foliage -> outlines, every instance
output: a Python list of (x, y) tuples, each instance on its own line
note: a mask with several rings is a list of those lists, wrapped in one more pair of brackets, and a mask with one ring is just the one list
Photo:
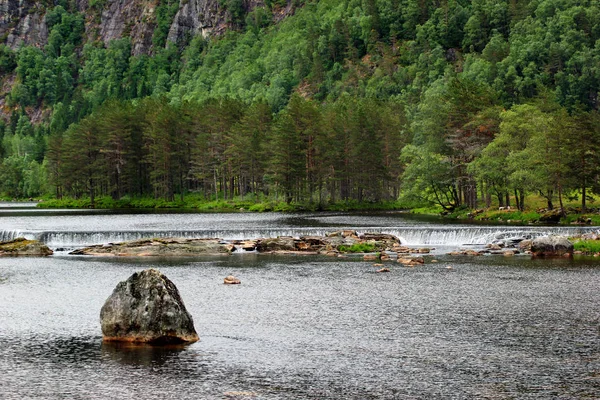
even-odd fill
[(17, 65), (16, 60), (15, 53), (11, 49), (4, 45), (0, 43), (0, 74), (7, 74), (13, 71)]
[(338, 246), (338, 250), (342, 252), (355, 253), (366, 253), (371, 252), (375, 250), (375, 244), (369, 243), (355, 243), (357, 244), (349, 245), (342, 245)]
[[(189, 193), (197, 193), (203, 208), (211, 202), (254, 199), (247, 207), (262, 210), (387, 207), (401, 196), (403, 203), (440, 207), (448, 212), (485, 205), (514, 206), (524, 213), (528, 195), (543, 196), (546, 208), (564, 208), (569, 196), (578, 195), (583, 213), (591, 196), (600, 192), (600, 133), (598, 93), (600, 86), (600, 10), (597, 2), (568, 0), (514, 1), (473, 0), (454, 2), (371, 0), (327, 0), (289, 3), (294, 13), (279, 21), (288, 2), (268, 1), (252, 10), (242, 1), (229, 0), (219, 3), (229, 16), (229, 32), (206, 40), (200, 36), (178, 43), (168, 43), (168, 33), (180, 1), (158, 1), (151, 54), (135, 54), (130, 38), (105, 43), (85, 41), (84, 16), (65, 0), (47, 9), (48, 42), (44, 49), (26, 45), (15, 52), (0, 44), (0, 73), (14, 80), (3, 111), (0, 191), (5, 195), (21, 197), (48, 194), (90, 199), (90, 205), (116, 204), (124, 198), (155, 198), (167, 206), (181, 204)], [(47, 110), (49, 117), (40, 123), (33, 110)], [(98, 12), (106, 3), (99, 0), (89, 3)]]
[(596, 240), (576, 240), (573, 245), (575, 251), (580, 251), (586, 254), (596, 254), (600, 253), (600, 241)]

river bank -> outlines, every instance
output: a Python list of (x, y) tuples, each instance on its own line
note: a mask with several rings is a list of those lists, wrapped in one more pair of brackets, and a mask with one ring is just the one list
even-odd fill
[(404, 211), (411, 214), (427, 216), (445, 221), (494, 223), (517, 225), (547, 224), (591, 226), (600, 226), (600, 209), (591, 208), (582, 214), (580, 207), (566, 206), (564, 214), (558, 209), (549, 210), (545, 208), (526, 209), (522, 211), (509, 207), (496, 207), (473, 209), (459, 208), (450, 212), (438, 206), (421, 206), (403, 201), (368, 202), (342, 201), (331, 203), (306, 202), (292, 203), (270, 199), (257, 199), (252, 197), (231, 199), (207, 200), (193, 194), (170, 202), (163, 199), (125, 197), (117, 201), (107, 196), (96, 199), (93, 205), (89, 198), (81, 198), (45, 199), (38, 202), (36, 207), (46, 209), (80, 209), (135, 210), (151, 209), (158, 210), (184, 210), (215, 213), (242, 212), (281, 212), (285, 213), (331, 211)]
[(590, 226), (596, 226), (600, 225), (600, 213), (598, 209), (590, 209), (583, 214), (580, 209), (572, 207), (566, 208), (564, 214), (558, 209), (549, 210), (542, 208), (534, 210), (528, 210), (522, 211), (508, 207), (496, 207), (484, 209), (472, 209), (462, 208), (449, 212), (436, 207), (411, 208), (410, 213), (419, 215), (438, 216), (444, 220), (450, 220), (468, 222), (477, 222), (504, 223), (514, 225), (548, 224)]
[(410, 205), (397, 201), (373, 202), (341, 201), (330, 203), (308, 202), (296, 202), (288, 203), (274, 199), (256, 199), (250, 196), (244, 199), (239, 198), (231, 199), (207, 200), (198, 196), (190, 195), (178, 200), (168, 201), (163, 199), (145, 198), (133, 198), (125, 197), (119, 200), (115, 200), (110, 197), (102, 197), (95, 199), (93, 206), (89, 198), (75, 199), (71, 198), (55, 199), (44, 199), (37, 204), (37, 208), (54, 209), (168, 209), (193, 210), (207, 212), (291, 212), (314, 211), (372, 211), (399, 210), (410, 208)]

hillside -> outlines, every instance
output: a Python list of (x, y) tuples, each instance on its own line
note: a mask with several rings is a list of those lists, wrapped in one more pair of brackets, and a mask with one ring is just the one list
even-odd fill
[(439, 205), (449, 210), (464, 206), (512, 203), (523, 210), (526, 194), (537, 193), (547, 199), (548, 209), (563, 203), (564, 196), (586, 199), (597, 190), (599, 157), (598, 91), (600, 87), (600, 10), (596, 1), (555, 0), (518, 2), (483, 0), (440, 1), (393, 0), (251, 1), (76, 1), (60, 3), (0, 1), (0, 29), (1, 114), (3, 194), (14, 198), (47, 194), (112, 198), (152, 196), (168, 200), (193, 192), (206, 198), (246, 196), (323, 204), (344, 200), (379, 202), (398, 198)]

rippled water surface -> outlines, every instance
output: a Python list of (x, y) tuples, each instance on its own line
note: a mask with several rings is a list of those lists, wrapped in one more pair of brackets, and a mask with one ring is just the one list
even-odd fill
[[(413, 269), (390, 263), (391, 273), (377, 274), (372, 263), (354, 259), (236, 254), (222, 258), (161, 259), (83, 258), (59, 251), (49, 258), (0, 258), (0, 399), (45, 398), (238, 399), (577, 399), (600, 399), (600, 263), (595, 259), (530, 260), (527, 256), (465, 258), (446, 256), (441, 250), (424, 265)], [(343, 228), (399, 234), (406, 243), (419, 245), (438, 244), (456, 246), (499, 238), (521, 237), (549, 232), (574, 232), (580, 228), (449, 225), (413, 219), (397, 213), (355, 214), (350, 213), (292, 214), (116, 214), (99, 211), (42, 211), (0, 207), (0, 234), (4, 239), (25, 234), (41, 239), (54, 248), (149, 236), (186, 235), (196, 237), (251, 237), (319, 233)], [(159, 268), (177, 285), (202, 340), (189, 346), (164, 348), (119, 346), (102, 344), (98, 311), (118, 282), (147, 267)], [(228, 273), (240, 277), (242, 285), (226, 286), (221, 282)]]
[[(439, 263), (415, 268), (393, 267), (390, 274), (376, 274), (371, 262), (305, 257), (278, 257), (247, 254), (216, 259), (186, 260), (117, 260), (70, 257), (0, 259), (0, 397), (12, 399), (37, 397), (62, 398), (253, 398), (276, 399), (315, 398), (363, 399), (376, 398), (597, 398), (600, 392), (599, 309), (600, 267), (595, 263), (574, 260), (536, 261), (520, 258), (487, 257), (467, 260), (441, 256)], [(202, 340), (187, 347), (162, 349), (102, 345), (98, 317), (100, 308), (118, 281), (145, 267), (157, 267), (177, 284)], [(232, 272), (243, 281), (239, 286), (224, 286), (221, 279)]]

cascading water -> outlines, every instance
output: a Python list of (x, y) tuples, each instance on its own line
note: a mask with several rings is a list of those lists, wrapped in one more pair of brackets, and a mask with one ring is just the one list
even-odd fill
[[(53, 249), (62, 248), (77, 248), (91, 245), (113, 243), (142, 239), (171, 237), (194, 238), (221, 238), (227, 240), (251, 239), (282, 236), (298, 237), (303, 236), (322, 236), (342, 228), (339, 227), (322, 228), (281, 228), (227, 229), (171, 230), (104, 231), (51, 231), (27, 232), (14, 230), (10, 231), (0, 231), (0, 240), (10, 240), (20, 237), (40, 240)], [(399, 237), (402, 243), (411, 246), (445, 246), (484, 245), (490, 243), (502, 241), (506, 243), (552, 234), (557, 235), (574, 236), (580, 234), (597, 230), (597, 228), (585, 227), (500, 227), (446, 226), (439, 225), (421, 227), (415, 226), (398, 228), (390, 227), (362, 227), (358, 228), (348, 227), (343, 229), (355, 230), (360, 234), (368, 232), (374, 232), (391, 234)]]
[(493, 227), (451, 226), (424, 227), (423, 228), (415, 227), (396, 229), (391, 229), (386, 232), (398, 236), (402, 242), (408, 245), (446, 245), (450, 246), (473, 245), (483, 245), (499, 241), (507, 242), (523, 240), (548, 235), (556, 235), (573, 236), (588, 232), (598, 230), (587, 227), (520, 227), (514, 226), (510, 227), (504, 226)]
[(37, 238), (34, 233), (17, 230), (0, 230), (0, 241), (10, 241), (20, 237), (23, 237), (27, 239), (37, 239)]

